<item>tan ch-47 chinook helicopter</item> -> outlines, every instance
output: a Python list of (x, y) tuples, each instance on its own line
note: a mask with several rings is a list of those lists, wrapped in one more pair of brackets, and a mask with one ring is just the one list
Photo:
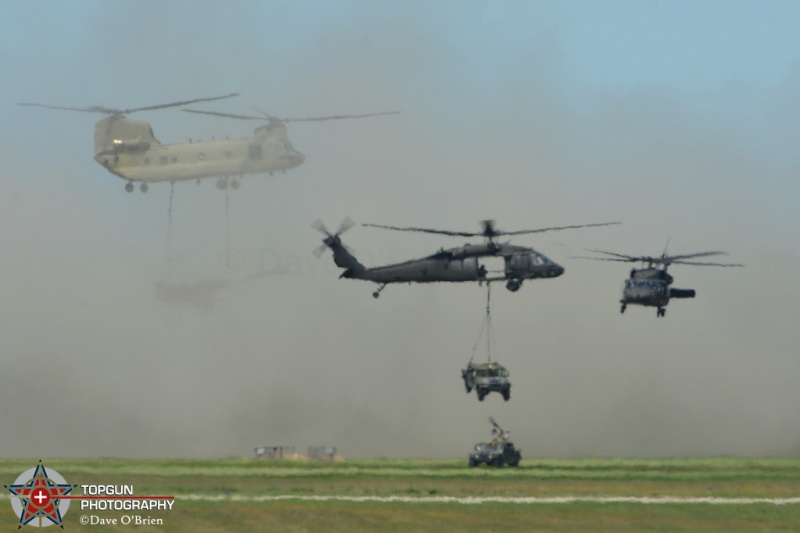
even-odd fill
[(129, 193), (134, 190), (133, 182), (139, 182), (142, 192), (147, 192), (149, 183), (185, 181), (216, 177), (219, 189), (240, 187), (237, 178), (247, 175), (285, 171), (303, 164), (304, 155), (293, 148), (284, 125), (289, 122), (314, 121), (364, 117), (398, 113), (394, 112), (293, 119), (280, 119), (265, 113), (261, 116), (249, 116), (193, 110), (183, 111), (248, 120), (259, 120), (266, 123), (254, 129), (253, 137), (163, 144), (157, 140), (149, 123), (127, 119), (126, 115), (136, 112), (161, 109), (230, 98), (239, 94), (232, 94), (129, 109), (117, 109), (98, 106), (79, 108), (55, 106), (33, 103), (20, 103), (19, 105), (42, 107), (52, 109), (107, 114), (95, 124), (95, 160), (112, 173), (127, 181), (125, 188)]

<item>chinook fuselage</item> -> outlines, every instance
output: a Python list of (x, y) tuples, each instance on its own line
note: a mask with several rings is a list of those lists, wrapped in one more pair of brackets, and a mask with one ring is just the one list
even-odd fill
[(295, 150), (288, 139), (285, 126), (277, 121), (255, 128), (253, 136), (248, 138), (220, 139), (169, 144), (161, 144), (156, 138), (149, 123), (130, 120), (123, 116), (109, 116), (97, 122), (95, 130), (95, 160), (112, 173), (130, 182), (150, 183), (154, 182), (196, 180), (213, 177), (224, 178), (289, 170), (304, 162), (303, 154)]

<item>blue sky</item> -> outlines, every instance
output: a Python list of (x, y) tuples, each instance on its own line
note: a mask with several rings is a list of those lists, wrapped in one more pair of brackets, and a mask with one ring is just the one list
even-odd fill
[[(146, 444), (133, 443), (122, 426), (103, 440), (81, 431), (77, 408), (47, 414), (63, 425), (69, 450), (41, 449), (40, 455), (236, 455), (267, 437), (304, 444), (319, 438), (355, 455), (429, 454), (460, 457), (463, 445), (481, 437), (488, 413), (511, 426), (529, 451), (544, 456), (606, 455), (800, 454), (797, 318), (800, 172), (800, 3), (789, 1), (495, 1), (371, 2), (11, 1), (0, 4), (0, 156), (4, 162), (0, 186), (1, 238), (8, 256), (0, 281), (9, 295), (0, 306), (0, 323), (10, 324), (3, 386), (12, 392), (36, 360), (69, 374), (97, 419), (121, 420), (142, 431)], [(525, 285), (518, 293), (496, 290), (496, 341), (520, 390), (509, 405), (479, 405), (443, 376), (457, 376), (481, 323), (485, 293), (473, 285), (389, 287), (376, 303), (368, 285), (340, 280), (327, 255), (319, 263), (309, 254), (320, 242), (308, 225), (319, 217), (334, 227), (347, 214), (359, 222), (468, 230), (487, 217), (510, 229), (622, 220), (621, 226), (514, 239), (515, 244), (534, 246), (567, 268), (561, 279)], [(205, 107), (240, 114), (257, 107), (279, 116), (296, 117), (402, 110), (392, 117), (316, 125), (290, 124), (289, 135), (307, 162), (283, 176), (246, 179), (225, 220), (223, 198), (211, 182), (177, 186), (172, 224), (175, 257), (166, 258), (168, 186), (133, 194), (92, 159), (94, 115), (15, 106), (16, 102), (129, 108), (234, 92), (242, 96)], [(573, 259), (587, 247), (645, 256), (659, 254), (668, 240), (673, 254), (722, 248), (746, 269), (675, 268), (676, 286), (698, 289), (697, 299), (671, 303), (665, 320), (642, 308), (619, 315), (617, 300), (627, 267)], [(458, 242), (357, 228), (346, 239), (369, 264), (419, 257)], [(237, 283), (212, 311), (159, 306), (152, 285), (168, 273), (188, 282), (231, 274)], [(150, 123), (161, 142), (251, 133), (253, 125), (166, 110), (134, 116)], [(220, 260), (227, 228), (242, 269), (229, 273)], [(244, 282), (266, 264), (284, 266), (287, 274)], [(124, 399), (105, 410), (93, 402), (111, 389)], [(126, 408), (127, 399), (151, 408), (138, 412)], [(280, 412), (260, 411), (253, 405), (281, 405)], [(32, 437), (42, 437), (40, 426), (24, 428)], [(414, 440), (401, 448), (412, 424)], [(413, 396), (404, 385), (420, 383)], [(170, 400), (174, 412), (157, 408)]]

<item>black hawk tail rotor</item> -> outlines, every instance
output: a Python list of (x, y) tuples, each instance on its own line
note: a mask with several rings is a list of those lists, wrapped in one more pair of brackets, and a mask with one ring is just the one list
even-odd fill
[(340, 245), (350, 252), (347, 246), (343, 245), (341, 242), (340, 235), (346, 232), (356, 224), (350, 217), (346, 217), (342, 222), (336, 232), (331, 233), (320, 219), (316, 221), (310, 226), (325, 235), (321, 245), (312, 252), (315, 257), (319, 258), (325, 250), (327, 248), (332, 248), (337, 245)]

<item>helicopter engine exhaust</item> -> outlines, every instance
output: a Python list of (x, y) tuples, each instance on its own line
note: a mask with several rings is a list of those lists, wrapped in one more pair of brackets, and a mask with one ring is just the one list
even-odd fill
[(682, 289), (670, 288), (669, 292), (670, 298), (694, 298), (697, 292), (693, 289)]

